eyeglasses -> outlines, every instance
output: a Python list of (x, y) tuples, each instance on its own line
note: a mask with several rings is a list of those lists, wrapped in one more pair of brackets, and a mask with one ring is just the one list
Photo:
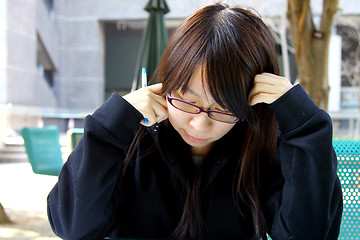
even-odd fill
[(170, 93), (168, 93), (167, 98), (168, 102), (174, 107), (177, 109), (187, 113), (194, 114), (198, 114), (202, 112), (203, 112), (207, 113), (208, 117), (214, 120), (225, 123), (235, 123), (239, 121), (239, 118), (231, 114), (223, 112), (210, 110), (205, 110), (202, 108), (198, 106), (180, 99), (176, 98), (170, 96)]

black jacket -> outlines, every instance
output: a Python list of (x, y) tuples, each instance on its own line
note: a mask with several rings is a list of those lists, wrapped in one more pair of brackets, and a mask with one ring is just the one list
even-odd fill
[[(48, 214), (50, 223), (55, 233), (63, 239), (101, 239), (107, 236), (149, 238), (167, 238), (176, 227), (182, 212), (184, 202), (183, 179), (193, 179), (199, 170), (193, 166), (189, 148), (173, 128), (166, 128), (162, 124), (151, 127), (136, 150), (134, 157), (142, 161), (134, 161), (127, 170), (120, 186), (119, 181), (122, 172), (123, 162), (142, 116), (138, 111), (118, 95), (114, 94), (108, 101), (91, 115), (86, 117), (83, 138), (68, 159), (60, 173), (58, 182), (48, 196)], [(342, 195), (341, 188), (336, 172), (337, 161), (332, 145), (332, 129), (331, 120), (326, 112), (317, 107), (299, 85), (293, 88), (270, 106), (278, 120), (281, 132), (276, 157), (273, 164), (262, 176), (263, 208), (270, 236), (274, 239), (338, 239), (342, 210)], [(232, 191), (235, 171), (240, 154), (237, 150), (240, 143), (239, 138), (242, 130), (240, 122), (229, 133), (219, 140), (204, 161), (201, 177), (201, 202), (204, 227), (204, 239), (250, 239), (254, 232), (249, 209), (245, 204), (239, 204), (244, 216), (239, 213), (234, 203)], [(175, 163), (183, 171), (184, 176), (180, 176), (173, 170)], [(161, 141), (164, 137), (168, 141)]]

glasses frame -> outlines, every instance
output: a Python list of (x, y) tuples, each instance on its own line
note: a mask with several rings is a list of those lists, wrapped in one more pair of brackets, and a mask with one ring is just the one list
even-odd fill
[[(213, 110), (206, 110), (201, 107), (183, 100), (175, 97), (171, 97), (169, 92), (167, 95), (167, 101), (175, 108), (183, 112), (185, 112), (191, 114), (199, 114), (203, 112), (207, 114), (210, 119), (220, 122), (224, 123), (233, 124), (237, 123), (240, 119), (235, 116), (235, 115)], [(183, 103), (187, 104), (196, 108), (200, 111), (195, 113), (186, 111), (175, 106), (172, 102), (174, 100), (179, 101)], [(211, 117), (211, 113), (216, 113), (231, 116), (236, 118), (236, 120), (232, 122), (228, 121), (220, 121), (222, 120), (214, 119), (215, 118)]]

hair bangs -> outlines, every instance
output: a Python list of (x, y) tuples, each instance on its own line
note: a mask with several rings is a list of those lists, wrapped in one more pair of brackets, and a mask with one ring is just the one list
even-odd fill
[(217, 103), (234, 114), (240, 119), (252, 120), (252, 110), (248, 103), (248, 95), (251, 89), (255, 75), (260, 72), (260, 64), (252, 64), (253, 61), (247, 61), (251, 58), (254, 59), (255, 57), (249, 57), (249, 55), (253, 55), (252, 51), (248, 51), (247, 42), (251, 40), (247, 38), (247, 35), (243, 36), (238, 34), (246, 30), (239, 31), (238, 27), (247, 29), (248, 19), (242, 16), (244, 14), (231, 10), (227, 9), (221, 13), (217, 13), (222, 17), (214, 17), (220, 21), (212, 21), (214, 30), (206, 50), (206, 77), (211, 95)]
[(178, 90), (185, 92), (192, 75), (198, 66), (202, 65), (206, 60), (206, 47), (208, 44), (211, 29), (207, 28), (204, 18), (201, 14), (194, 14), (182, 23), (175, 31), (171, 37), (167, 47), (164, 52), (162, 59), (159, 65), (160, 77), (159, 81), (163, 83), (162, 94), (164, 95), (171, 91)]

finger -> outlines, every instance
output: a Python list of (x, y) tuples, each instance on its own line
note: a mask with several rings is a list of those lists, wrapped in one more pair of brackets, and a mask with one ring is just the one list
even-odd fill
[(143, 118), (140, 123), (141, 124), (148, 127), (151, 126), (156, 123), (156, 114), (155, 116), (154, 112), (150, 111), (148, 112), (147, 112), (143, 114)]
[(261, 73), (263, 74), (256, 75), (254, 81), (254, 83), (264, 83), (278, 87), (283, 92), (288, 90), (293, 87), (293, 86), (289, 80), (285, 77), (272, 74), (268, 73)]
[(157, 102), (153, 102), (150, 106), (143, 111), (143, 117), (147, 119), (147, 120), (146, 124), (143, 119), (141, 122), (141, 124), (145, 126), (150, 126), (158, 122), (158, 123), (166, 119), (167, 117), (167, 107)]
[(270, 104), (272, 103), (282, 96), (282, 95), (286, 92), (281, 89), (280, 90), (277, 86), (273, 86), (266, 84), (260, 83), (262, 84), (257, 84), (258, 86), (254, 88), (249, 96), (249, 104), (252, 106), (258, 103), (265, 103)]
[(270, 104), (276, 100), (293, 87), (289, 80), (287, 78), (268, 73), (263, 73), (255, 76), (254, 81), (254, 85), (249, 94), (249, 104), (252, 106), (256, 104), (261, 102)]
[(167, 119), (168, 119), (168, 113), (166, 113), (162, 118), (158, 120), (158, 124), (159, 123)]
[(167, 105), (166, 98), (160, 95), (162, 88), (162, 83), (156, 84), (150, 86), (139, 89), (122, 97), (127, 101), (141, 113), (145, 119), (141, 120), (140, 123), (145, 126), (150, 126), (157, 122), (161, 121), (166, 118), (167, 112)]
[(254, 79), (254, 84), (257, 83), (263, 83), (275, 86), (282, 86), (287, 87), (291, 85), (292, 85), (288, 79), (284, 77), (268, 73), (264, 73), (260, 74), (257, 74)]
[(160, 95), (154, 94), (151, 96), (153, 100), (165, 107), (167, 107), (167, 103), (166, 98)]
[(271, 84), (275, 84), (279, 81), (288, 80), (285, 77), (269, 73), (263, 72), (265, 73), (257, 74), (254, 78), (255, 83), (256, 81), (263, 82)]
[(149, 122), (148, 118), (143, 118), (140, 123), (141, 124), (145, 126), (151, 126), (147, 124), (149, 124)]
[(260, 93), (265, 93), (274, 94), (278, 93), (278, 90), (276, 86), (269, 84), (260, 82), (256, 82), (251, 90), (249, 94), (249, 99), (250, 99), (254, 96)]
[[(142, 119), (140, 123), (145, 126), (151, 126), (156, 123), (159, 123), (167, 119), (168, 117), (167, 111), (166, 113), (158, 114), (160, 115), (149, 113), (149, 115), (148, 115)], [(145, 122), (146, 119), (146, 124)], [(148, 117), (149, 116), (151, 117)]]
[(160, 94), (162, 89), (162, 83), (159, 83), (151, 85), (147, 87), (145, 88), (147, 88), (152, 92), (156, 94)]
[(266, 83), (271, 85), (275, 85), (275, 77), (271, 77), (274, 75), (263, 73), (261, 74), (257, 74), (254, 78), (254, 84), (259, 83)]
[(155, 115), (156, 121), (156, 122), (160, 122), (161, 121), (165, 118), (166, 118), (167, 114), (168, 113), (167, 108), (160, 104), (157, 104), (153, 106), (153, 110)]
[(279, 96), (275, 94), (263, 93), (263, 92), (255, 95), (250, 99), (249, 104), (251, 106), (253, 106), (259, 103), (265, 103), (270, 104), (274, 102), (278, 97)]

